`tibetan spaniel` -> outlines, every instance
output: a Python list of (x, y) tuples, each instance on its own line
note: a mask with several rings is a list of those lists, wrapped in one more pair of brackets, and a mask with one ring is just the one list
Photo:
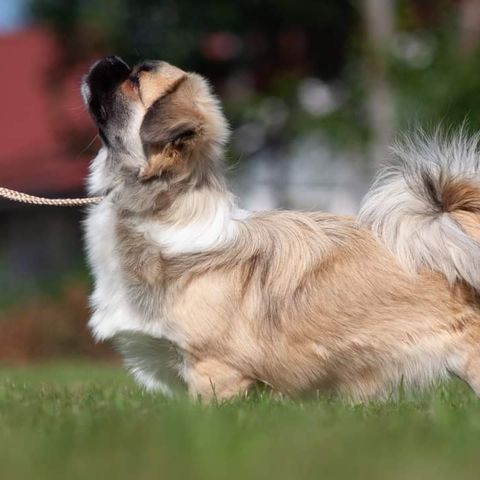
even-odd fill
[(89, 325), (96, 340), (112, 340), (123, 356), (127, 368), (146, 389), (169, 393), (184, 385), (193, 397), (209, 401), (246, 394), (255, 384), (265, 384), (275, 392), (294, 396), (310, 392), (336, 393), (354, 402), (391, 398), (400, 385), (416, 389), (456, 374), (480, 394), (480, 162), (478, 138), (419, 134), (394, 149), (398, 162), (379, 176), (363, 202), (357, 219), (320, 212), (279, 211), (249, 212), (238, 208), (222, 173), (223, 152), (230, 133), (220, 105), (204, 78), (161, 61), (146, 61), (131, 68), (118, 57), (107, 57), (94, 64), (82, 82), (83, 99), (97, 126), (103, 145), (91, 165), (89, 193), (105, 197), (89, 210), (86, 225), (87, 252), (95, 283), (91, 298), (92, 316)]

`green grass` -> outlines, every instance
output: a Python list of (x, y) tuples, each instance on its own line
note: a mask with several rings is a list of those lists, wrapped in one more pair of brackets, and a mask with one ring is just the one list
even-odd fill
[(137, 389), (120, 369), (73, 364), (23, 368), (0, 368), (0, 479), (5, 480), (28, 479), (44, 480), (67, 479), (195, 479), (204, 480), (229, 479), (417, 479), (480, 479), (480, 402), (461, 384), (455, 382), (425, 395), (386, 404), (350, 407), (329, 399), (302, 401), (274, 400), (267, 393), (222, 405), (202, 406), (186, 399), (170, 400), (144, 393)]

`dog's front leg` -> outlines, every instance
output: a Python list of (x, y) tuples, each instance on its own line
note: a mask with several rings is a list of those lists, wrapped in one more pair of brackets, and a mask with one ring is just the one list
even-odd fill
[(199, 398), (203, 401), (208, 402), (225, 400), (246, 393), (253, 382), (251, 379), (247, 378), (240, 372), (234, 368), (216, 359), (207, 359), (195, 362), (190, 368), (188, 375), (188, 385), (190, 395), (195, 398)]

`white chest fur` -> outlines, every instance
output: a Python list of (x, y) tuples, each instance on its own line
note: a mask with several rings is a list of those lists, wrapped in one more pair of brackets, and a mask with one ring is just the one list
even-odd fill
[(128, 300), (128, 293), (121, 267), (115, 232), (116, 213), (107, 199), (91, 209), (86, 222), (86, 236), (88, 256), (95, 280), (94, 290), (91, 298), (92, 316), (88, 325), (97, 340), (113, 339), (124, 359), (126, 365), (137, 381), (150, 390), (170, 391), (171, 380), (174, 376), (171, 371), (179, 361), (172, 361), (172, 342), (165, 338), (163, 321), (159, 317), (156, 322), (146, 321), (138, 310)]
[(155, 220), (143, 221), (136, 226), (136, 230), (152, 243), (158, 246), (164, 255), (177, 255), (197, 253), (215, 249), (235, 239), (237, 235), (239, 221), (244, 220), (249, 216), (250, 212), (237, 208), (230, 196), (206, 195), (193, 192), (182, 202), (180, 201), (171, 209), (175, 211), (184, 210), (189, 221), (185, 223), (165, 222)]
[[(91, 209), (86, 224), (86, 238), (89, 261), (95, 278), (94, 292), (91, 297), (91, 304), (93, 312), (89, 325), (95, 338), (99, 340), (112, 339), (124, 357), (126, 366), (134, 376), (146, 389), (168, 391), (162, 379), (173, 376), (165, 373), (174, 369), (185, 375), (178, 353), (172, 358), (172, 345), (176, 353), (183, 345), (183, 337), (180, 331), (176, 331), (174, 319), (168, 319), (168, 325), (159, 310), (159, 318), (149, 319), (133, 304), (129, 300), (129, 290), (122, 266), (116, 231), (117, 215), (113, 206), (108, 199)], [(219, 200), (212, 198), (202, 204), (200, 219), (183, 226), (152, 221), (137, 226), (137, 231), (164, 253), (172, 255), (209, 250), (233, 239), (237, 235), (238, 222), (246, 218), (248, 213), (235, 208), (228, 198)], [(193, 212), (199, 203), (194, 197), (190, 201)]]
[[(89, 325), (96, 339), (101, 340), (109, 339), (121, 331), (138, 331), (162, 337), (160, 325), (146, 325), (137, 311), (128, 301), (127, 290), (121, 267), (121, 260), (118, 255), (117, 243), (115, 234), (116, 214), (108, 200), (106, 200), (99, 205), (93, 207), (87, 219), (86, 226), (86, 236), (88, 256), (95, 280), (94, 291), (91, 297), (91, 304), (93, 312)], [(145, 330), (152, 329), (153, 326), (153, 331), (146, 332)]]

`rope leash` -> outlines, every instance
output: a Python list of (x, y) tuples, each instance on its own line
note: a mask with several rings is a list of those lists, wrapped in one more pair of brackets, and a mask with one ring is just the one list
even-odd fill
[(103, 197), (70, 198), (56, 199), (47, 198), (30, 195), (13, 190), (2, 187), (0, 187), (0, 197), (2, 197), (14, 201), (22, 203), (37, 205), (41, 205), (58, 206), (69, 207), (82, 206), (99, 203)]

